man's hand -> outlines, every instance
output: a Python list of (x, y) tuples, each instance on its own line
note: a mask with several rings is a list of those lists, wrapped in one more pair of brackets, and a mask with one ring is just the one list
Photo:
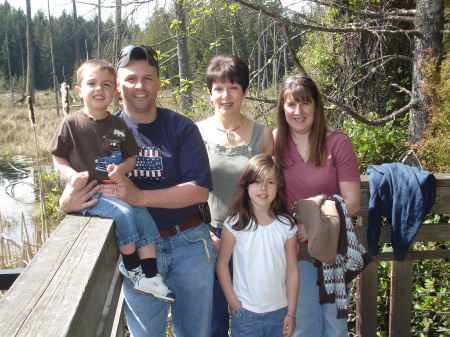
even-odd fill
[(143, 200), (140, 196), (141, 190), (136, 187), (132, 181), (129, 178), (125, 177), (120, 183), (116, 184), (106, 184), (100, 185), (99, 193), (100, 191), (104, 196), (109, 197), (117, 198), (122, 200), (131, 206), (140, 206), (139, 202)]
[(97, 203), (98, 199), (94, 199), (89, 201), (86, 201), (93, 196), (99, 189), (99, 187), (94, 185), (98, 182), (94, 180), (87, 185), (81, 188), (76, 188), (70, 184), (67, 184), (63, 192), (59, 201), (60, 208), (64, 211), (68, 213), (73, 212), (78, 212), (85, 208), (89, 207)]

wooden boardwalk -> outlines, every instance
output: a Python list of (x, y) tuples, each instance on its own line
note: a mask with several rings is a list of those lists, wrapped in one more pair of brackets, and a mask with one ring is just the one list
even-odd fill
[[(83, 336), (124, 336), (122, 317), (122, 300), (120, 296), (122, 277), (118, 272), (117, 265), (119, 257), (112, 220), (71, 215), (66, 217), (0, 302), (0, 335), (5, 337), (26, 336)], [(411, 336), (412, 294), (412, 264), (414, 260), (450, 258), (450, 250), (422, 251), (414, 251), (410, 250), (405, 261), (392, 263), (389, 336), (396, 337)], [(375, 337), (377, 330), (378, 261), (392, 261), (394, 253), (380, 253), (358, 278), (357, 283), (356, 316), (356, 336), (365, 337)], [(450, 223), (423, 224), (414, 241), (421, 242), (450, 241)], [(437, 174), (438, 184), (436, 201), (431, 214), (450, 214), (450, 174)], [(358, 218), (357, 232), (364, 245), (367, 229), (368, 202), (370, 197), (367, 176), (362, 176), (362, 203)], [(379, 243), (390, 243), (390, 226), (383, 226)]]

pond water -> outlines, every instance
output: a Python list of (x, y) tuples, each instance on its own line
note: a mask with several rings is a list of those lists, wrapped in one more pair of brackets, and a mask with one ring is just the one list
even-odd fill
[(21, 241), (21, 233), (22, 213), (30, 236), (34, 233), (34, 225), (32, 219), (32, 215), (34, 211), (36, 203), (38, 199), (33, 186), (33, 162), (30, 158), (16, 157), (7, 160), (4, 158), (0, 157), (0, 213), (3, 220), (3, 228), (2, 233), (9, 238), (19, 242)]

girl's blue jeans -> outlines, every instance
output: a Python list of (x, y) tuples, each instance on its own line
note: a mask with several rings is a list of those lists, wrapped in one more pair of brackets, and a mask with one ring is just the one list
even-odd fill
[(287, 311), (287, 307), (282, 308), (274, 311), (263, 313), (254, 313), (242, 307), (231, 312), (231, 337), (245, 336), (250, 337), (283, 337), (283, 326)]
[(102, 193), (97, 193), (90, 199), (99, 199), (96, 204), (81, 211), (82, 215), (93, 215), (107, 218), (111, 218), (115, 221), (116, 237), (117, 245), (120, 247), (135, 242), (137, 250), (149, 244), (158, 242), (160, 239), (159, 232), (153, 219), (145, 207), (133, 207), (121, 200), (116, 198), (106, 198)]

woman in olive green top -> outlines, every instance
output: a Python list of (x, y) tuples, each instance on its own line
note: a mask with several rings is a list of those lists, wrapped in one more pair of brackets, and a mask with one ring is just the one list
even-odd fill
[[(273, 139), (270, 129), (264, 124), (244, 116), (241, 111), (241, 106), (248, 92), (249, 80), (249, 68), (243, 60), (236, 56), (228, 54), (222, 54), (212, 58), (207, 66), (205, 78), (211, 100), (214, 106), (214, 115), (202, 121), (197, 124), (202, 135), (208, 153), (214, 190), (210, 192), (208, 201), (211, 211), (212, 222), (210, 227), (212, 239), (217, 252), (220, 246), (220, 237), (226, 213), (235, 194), (236, 184), (243, 169), (248, 160), (255, 155), (261, 153), (273, 154)], [(215, 280), (214, 291), (211, 336), (228, 336), (228, 306), (224, 295), (217, 280)]]

